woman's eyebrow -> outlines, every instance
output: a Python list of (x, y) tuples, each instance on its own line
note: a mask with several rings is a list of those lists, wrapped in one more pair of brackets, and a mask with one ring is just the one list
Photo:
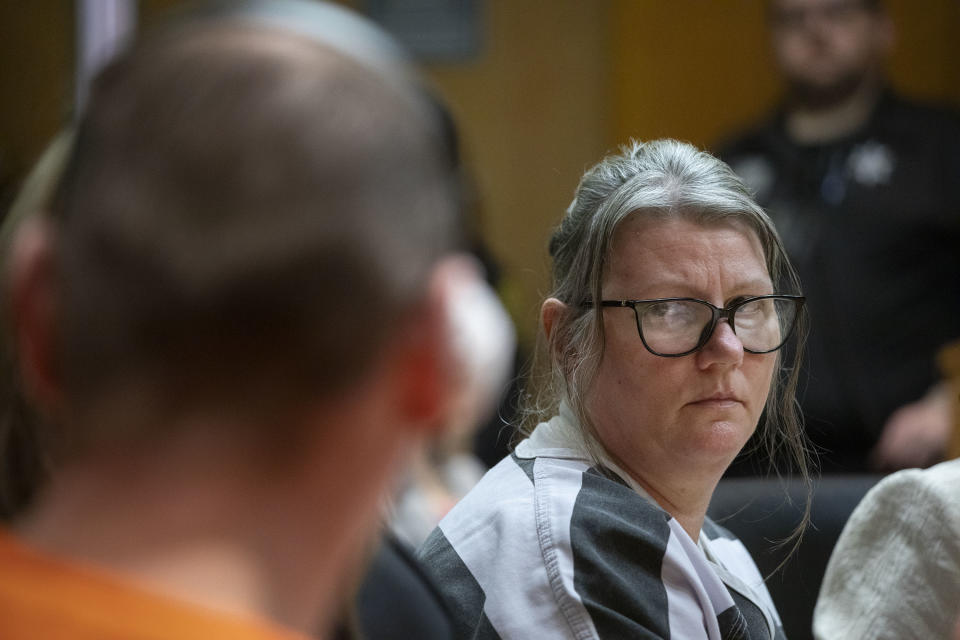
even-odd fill
[(773, 291), (774, 286), (769, 278), (758, 278), (756, 279), (752, 279), (741, 282), (736, 285), (735, 289), (740, 290), (756, 290), (760, 291), (767, 290)]
[[(698, 287), (692, 286), (689, 280), (681, 278), (671, 278), (670, 277), (646, 282), (638, 286), (634, 290), (645, 295), (613, 296), (619, 299), (648, 299), (668, 297), (690, 297), (702, 299), (704, 294)], [(775, 292), (771, 280), (766, 278), (757, 278), (736, 282), (729, 290), (732, 296), (747, 294), (754, 295), (765, 295)], [(659, 295), (646, 295), (650, 292), (655, 292)]]

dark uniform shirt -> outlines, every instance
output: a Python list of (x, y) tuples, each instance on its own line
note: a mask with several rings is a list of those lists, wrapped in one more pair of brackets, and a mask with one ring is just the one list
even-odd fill
[(783, 112), (720, 150), (720, 154), (756, 192), (757, 198), (773, 218), (802, 280), (812, 323), (801, 401), (812, 440), (827, 450), (823, 458), (824, 470), (860, 470), (893, 410), (922, 396), (937, 379), (934, 354), (941, 345), (960, 335), (960, 119), (948, 111), (910, 103), (888, 92), (882, 97), (865, 127), (851, 136), (825, 144), (798, 145), (786, 135)]

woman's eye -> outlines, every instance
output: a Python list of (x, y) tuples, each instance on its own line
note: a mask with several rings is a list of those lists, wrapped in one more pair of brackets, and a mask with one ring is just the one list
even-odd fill
[(744, 315), (754, 315), (764, 311), (765, 303), (767, 301), (761, 300), (753, 300), (738, 307), (737, 312)]
[(693, 303), (681, 301), (665, 302), (653, 305), (647, 310), (646, 314), (650, 320), (677, 325), (689, 323), (695, 320), (697, 314)]

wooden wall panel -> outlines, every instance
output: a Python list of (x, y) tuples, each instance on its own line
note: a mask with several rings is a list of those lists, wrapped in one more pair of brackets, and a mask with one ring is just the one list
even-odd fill
[(464, 155), (476, 179), (482, 201), (482, 227), (494, 253), (503, 264), (509, 285), (504, 293), (524, 341), (528, 344), (535, 330), (541, 297), (548, 285), (546, 246), (550, 228), (558, 223), (584, 169), (604, 155), (609, 139), (607, 112), (609, 84), (609, 67), (606, 3), (560, 0), (545, 3), (534, 0), (491, 0), (485, 3), (482, 53), (474, 60), (458, 64), (429, 66), (429, 75), (452, 109), (462, 132)]
[(72, 2), (0, 2), (0, 215), (4, 211), (26, 172), (69, 116), (73, 87), (73, 21)]

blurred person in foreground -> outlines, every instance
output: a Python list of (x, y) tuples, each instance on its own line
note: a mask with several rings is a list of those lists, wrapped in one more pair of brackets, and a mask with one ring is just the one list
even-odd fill
[[(814, 635), (821, 640), (948, 638), (960, 614), (960, 459), (953, 459), (923, 470), (903, 470), (887, 477), (867, 494), (850, 517), (829, 561), (814, 614)], [(950, 388), (954, 406), (960, 405), (960, 341), (955, 341), (942, 352), (938, 362)]]
[[(950, 431), (949, 400), (946, 385), (938, 383), (935, 355), (940, 347), (960, 335), (960, 158), (960, 120), (955, 113), (906, 100), (889, 87), (883, 69), (894, 43), (894, 25), (880, 0), (769, 0), (768, 15), (773, 54), (785, 82), (783, 101), (768, 119), (720, 148), (720, 154), (744, 179), (774, 220), (805, 287), (812, 324), (806, 372), (799, 396), (809, 437), (822, 451), (822, 470), (856, 472), (929, 465), (943, 458)], [(759, 465), (746, 461), (741, 470), (755, 473)]]
[(868, 493), (849, 519), (830, 559), (814, 613), (814, 636), (820, 640), (900, 640), (950, 637), (960, 611), (960, 458), (925, 469), (902, 470), (885, 478)]
[[(586, 172), (552, 241), (553, 293), (542, 305), (543, 385), (539, 394), (528, 398), (526, 438), (450, 511), (419, 552), (452, 604), (457, 637), (542, 638), (784, 638), (779, 618), (758, 570), (741, 542), (705, 515), (718, 480), (758, 426), (768, 448), (787, 447), (795, 454), (795, 466), (805, 471), (805, 448), (793, 401), (798, 371), (793, 360), (781, 361), (784, 343), (804, 333), (800, 288), (770, 220), (726, 164), (681, 142), (665, 140), (630, 144)], [(790, 352), (795, 359), (802, 350), (799, 344)]]
[(297, 638), (331, 626), (336, 611), (352, 596), (385, 492), (401, 462), (465, 400), (458, 347), (452, 335), (457, 295), (477, 282), (476, 273), (453, 253), (455, 206), (434, 120), (416, 81), (383, 35), (337, 7), (295, 2), (236, 3), (247, 11), (190, 18), (143, 40), (107, 67), (95, 82), (64, 171), (47, 211), (29, 217), (18, 229), (7, 270), (4, 309), (25, 392), (55, 432), (52, 472), (35, 503), (0, 539), (0, 637), (25, 638)]
[[(479, 294), (492, 295), (500, 276), (499, 267), (484, 242), (480, 227), (479, 197), (471, 174), (461, 158), (461, 147), (457, 124), (452, 113), (439, 95), (429, 95), (435, 107), (442, 134), (444, 154), (457, 187), (460, 234), (464, 245), (477, 260), (489, 286), (464, 293), (457, 324), (460, 338), (466, 338), (463, 349), (470, 352), (473, 384), (472, 405), (460, 407), (451, 417), (443, 432), (410, 460), (388, 507), (387, 521), (391, 534), (412, 553), (426, 538), (450, 508), (472, 488), (490, 466), (481, 456), (495, 451), (499, 444), (497, 424), (502, 429), (501, 413), (510, 410), (515, 382), (505, 382), (516, 373), (518, 354), (509, 350), (516, 344), (514, 325), (501, 305), (484, 304), (483, 299), (468, 299)], [(481, 311), (491, 307), (498, 312), (496, 317)], [(505, 456), (506, 449), (492, 463)]]

